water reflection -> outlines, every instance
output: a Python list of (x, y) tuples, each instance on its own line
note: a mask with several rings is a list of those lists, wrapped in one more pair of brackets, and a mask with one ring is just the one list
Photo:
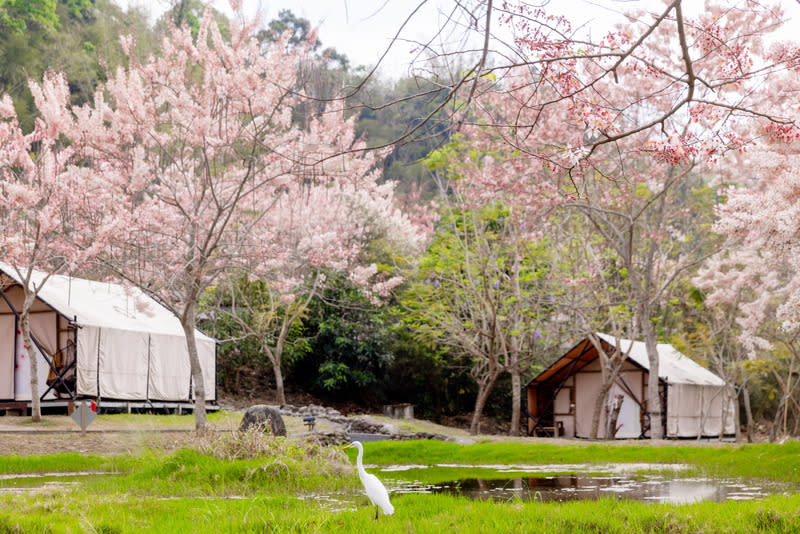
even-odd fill
[(645, 502), (682, 504), (703, 501), (721, 502), (731, 500), (757, 500), (773, 494), (786, 493), (778, 487), (758, 486), (739, 482), (701, 478), (672, 479), (661, 476), (640, 476), (632, 477), (620, 476), (604, 477), (570, 474), (566, 475), (531, 477), (519, 477), (504, 479), (489, 479), (469, 478), (435, 484), (425, 484), (417, 482), (390, 481), (391, 493), (448, 493), (481, 500), (511, 501), (519, 499), (524, 501), (561, 502), (607, 498), (627, 499)]
[(92, 477), (119, 474), (112, 472), (54, 472), (50, 473), (0, 474), (0, 495), (7, 494), (27, 494), (33, 492), (46, 492), (57, 491), (75, 487), (82, 481)]

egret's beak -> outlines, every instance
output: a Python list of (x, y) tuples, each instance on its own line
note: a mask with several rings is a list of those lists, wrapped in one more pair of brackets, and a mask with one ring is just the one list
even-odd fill
[(354, 447), (352, 443), (344, 447), (343, 448), (342, 450)]

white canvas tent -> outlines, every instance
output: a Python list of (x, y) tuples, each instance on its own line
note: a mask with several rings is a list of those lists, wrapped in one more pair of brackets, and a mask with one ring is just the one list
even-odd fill
[[(600, 363), (594, 346), (587, 337), (527, 384), (529, 434), (545, 434), (587, 438), (591, 437), (591, 422), (601, 385)], [(664, 417), (664, 436), (671, 438), (686, 438), (704, 436), (734, 435), (735, 431), (734, 399), (726, 395), (725, 383), (720, 377), (680, 353), (669, 344), (661, 343), (657, 345), (659, 355), (659, 378)], [(608, 394), (607, 405), (618, 395), (622, 400), (615, 438), (635, 438), (649, 436), (649, 421), (646, 414), (649, 361), (644, 342), (621, 340), (621, 350), (629, 355)], [(615, 342), (612, 336), (597, 334), (609, 354), (614, 350)], [(598, 437), (605, 437), (609, 431), (604, 409)]]
[[(64, 396), (129, 401), (189, 401), (194, 397), (186, 341), (179, 320), (163, 306), (140, 290), (106, 282), (99, 282), (64, 276), (52, 276), (42, 288), (31, 312), (31, 330), (37, 344), (40, 394), (45, 400)], [(29, 367), (21, 338), (18, 317), (24, 295), (11, 267), (0, 263), (2, 279), (0, 299), (0, 400), (27, 401), (31, 399)], [(207, 401), (215, 401), (216, 341), (197, 330), (196, 336)], [(35, 273), (34, 283), (43, 279), (43, 273)]]

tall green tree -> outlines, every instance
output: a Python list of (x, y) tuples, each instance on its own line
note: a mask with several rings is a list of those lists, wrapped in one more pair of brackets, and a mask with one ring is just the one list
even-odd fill
[[(59, 18), (56, 12), (57, 0), (0, 0), (0, 28), (18, 33), (23, 33), (27, 30), (41, 29), (51, 31), (59, 26)], [(75, 0), (71, 2), (76, 9), (80, 9), (76, 4)], [(88, 0), (76, 0), (84, 4), (88, 3)]]
[(434, 175), (424, 162), (428, 156), (451, 140), (451, 126), (448, 113), (450, 109), (445, 107), (448, 91), (435, 83), (417, 78), (408, 77), (395, 81), (373, 78), (355, 95), (350, 99), (353, 106), (359, 110), (358, 131), (366, 134), (372, 146), (392, 145), (392, 150), (385, 160), (383, 172), (385, 179), (398, 182), (398, 188), (401, 193), (421, 192), (423, 197), (429, 197), (437, 193), (438, 189)]
[[(119, 41), (119, 36), (133, 33), (137, 35), (137, 52), (142, 55), (151, 50), (155, 38), (144, 13), (133, 9), (124, 11), (110, 0), (62, 0), (52, 3), (52, 17), (43, 20), (32, 15), (16, 19), (20, 23), (25, 22), (24, 31), (0, 31), (0, 89), (12, 96), (22, 128), (27, 131), (33, 130), (35, 108), (27, 83), (28, 78), (40, 79), (46, 70), (63, 71), (69, 80), (72, 103), (78, 104), (90, 101), (99, 82), (105, 81), (105, 65), (112, 68), (123, 62), (124, 56)], [(18, 4), (38, 4), (26, 0)], [(14, 10), (6, 10), (7, 15)]]
[(528, 241), (510, 210), (498, 204), (482, 208), (461, 206), (449, 208), (442, 217), (440, 230), (426, 253), (418, 262), (418, 272), (401, 300), (407, 311), (404, 321), (420, 341), (436, 343), (448, 347), (454, 355), (468, 357), (472, 363), (471, 374), (478, 388), (470, 430), (471, 434), (477, 434), (483, 410), (498, 378), (506, 372), (512, 376), (512, 435), (519, 431), (521, 407), (521, 377), (535, 361), (541, 363), (546, 345), (556, 338), (549, 326), (549, 319), (554, 310), (550, 300), (552, 263), (543, 244)]

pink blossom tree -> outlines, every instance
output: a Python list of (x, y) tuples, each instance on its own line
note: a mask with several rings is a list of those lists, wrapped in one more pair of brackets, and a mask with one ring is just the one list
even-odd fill
[(52, 274), (71, 271), (82, 265), (98, 250), (97, 246), (81, 246), (93, 240), (93, 229), (103, 219), (90, 200), (98, 186), (81, 174), (72, 164), (73, 150), (62, 143), (60, 125), (49, 121), (50, 105), (63, 106), (69, 97), (66, 79), (49, 72), (41, 84), (30, 81), (29, 85), (40, 114), (31, 133), (23, 134), (10, 97), (5, 94), (0, 101), (0, 187), (3, 193), (0, 197), (0, 251), (23, 291), (24, 299), (20, 309), (16, 310), (24, 347), (20, 356), (29, 362), (33, 422), (39, 421), (41, 416), (39, 374), (39, 352), (49, 362), (55, 353), (49, 353), (31, 334), (30, 312), (36, 298)]
[[(660, 437), (660, 400), (657, 393), (658, 359), (651, 320), (658, 301), (678, 274), (686, 272), (698, 258), (675, 261), (675, 255), (651, 239), (632, 246), (628, 237), (652, 235), (652, 217), (659, 218), (668, 194), (692, 166), (711, 165), (766, 136), (793, 139), (799, 132), (796, 120), (782, 101), (796, 86), (782, 74), (796, 65), (798, 47), (783, 42), (767, 48), (764, 38), (781, 25), (781, 11), (755, 4), (726, 8), (711, 4), (697, 17), (686, 17), (681, 0), (673, 0), (658, 12), (632, 14), (625, 26), (601, 35), (601, 39), (577, 38), (566, 18), (520, 3), (482, 4), (470, 13), (486, 38), (482, 56), (453, 87), (464, 105), (456, 115), (457, 125), (467, 133), (473, 123), (481, 128), (493, 128), (504, 143), (529, 159), (529, 171), (521, 176), (507, 176), (486, 187), (487, 194), (499, 188), (524, 188), (531, 199), (544, 186), (554, 187), (572, 207), (580, 211), (618, 254), (628, 272), (637, 321), (649, 350), (651, 379), (649, 407), (654, 438)], [(515, 40), (508, 44), (509, 54), (490, 63), (488, 45), (495, 13), (514, 30)], [(658, 230), (674, 233), (667, 224)]]
[[(220, 296), (234, 295), (230, 306), (216, 307), (237, 323), (243, 336), (256, 338), (272, 365), (276, 388), (277, 403), (286, 403), (282, 369), (284, 349), (291, 329), (306, 313), (311, 302), (323, 292), (333, 278), (343, 277), (367, 293), (374, 302), (382, 302), (403, 279), (392, 274), (391, 258), (414, 256), (425, 239), (425, 231), (395, 206), (394, 183), (379, 184), (380, 175), (378, 164), (382, 153), (365, 152), (366, 142), (355, 137), (355, 116), (344, 121), (343, 110), (330, 106), (324, 114), (311, 120), (308, 129), (301, 133), (302, 158), (309, 162), (316, 162), (298, 170), (297, 178), (275, 193), (273, 206), (254, 230), (262, 233), (254, 241), (259, 245), (245, 278), (256, 281), (255, 285), (243, 284), (235, 277), (229, 277)], [(373, 260), (378, 256), (385, 262), (380, 269)]]
[(186, 337), (194, 391), (196, 428), (205, 428), (206, 379), (197, 356), (195, 333), (198, 300), (202, 293), (230, 269), (249, 266), (267, 243), (261, 239), (270, 234), (268, 215), (286, 192), (293, 192), (305, 166), (322, 163), (304, 158), (304, 134), (292, 121), (296, 67), (301, 50), (290, 50), (280, 40), (262, 54), (252, 24), (231, 24), (229, 40), (225, 39), (207, 9), (195, 38), (188, 27), (171, 28), (161, 42), (159, 53), (140, 62), (132, 53), (133, 37), (122, 38), (129, 64), (108, 74), (108, 82), (96, 92), (94, 102), (80, 107), (52, 104), (60, 113), (55, 113), (87, 170), (103, 181), (108, 191), (102, 206), (114, 215), (115, 224), (99, 230), (112, 238), (101, 254), (104, 264), (126, 280), (155, 296), (181, 321)]

